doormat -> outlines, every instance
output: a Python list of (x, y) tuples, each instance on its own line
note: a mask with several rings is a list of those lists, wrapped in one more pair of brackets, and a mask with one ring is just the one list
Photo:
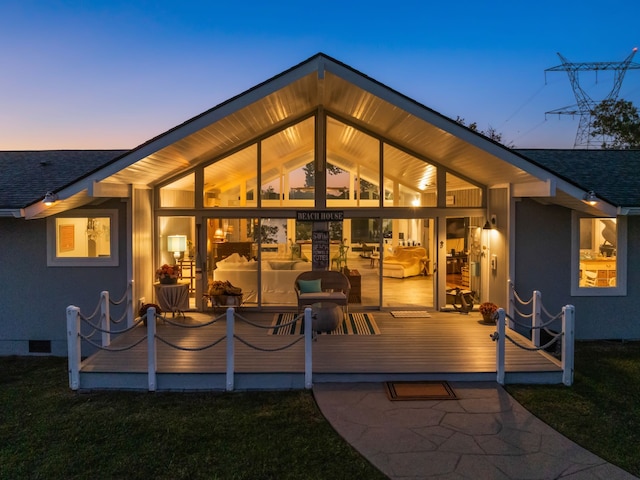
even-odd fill
[[(335, 330), (328, 332), (323, 332), (319, 334), (338, 335), (375, 335), (380, 334), (380, 330), (374, 319), (373, 315), (369, 313), (349, 313), (342, 321)], [(271, 325), (275, 329), (269, 329), (269, 334), (280, 335), (299, 335), (304, 334), (304, 320), (303, 315), (297, 323), (290, 323), (298, 316), (294, 313), (281, 313), (275, 315)]]
[(440, 400), (457, 399), (455, 393), (447, 381), (418, 381), (414, 382), (408, 381), (400, 381), (398, 382), (385, 382), (386, 390), (388, 398), (393, 401), (416, 400)]
[(391, 316), (398, 318), (429, 318), (431, 315), (426, 311), (391, 311)]

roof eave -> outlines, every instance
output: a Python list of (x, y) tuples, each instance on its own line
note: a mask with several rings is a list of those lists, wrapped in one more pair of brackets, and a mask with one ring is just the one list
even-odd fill
[(4, 209), (0, 208), (0, 217), (24, 218), (24, 211), (23, 209), (15, 208), (6, 208)]

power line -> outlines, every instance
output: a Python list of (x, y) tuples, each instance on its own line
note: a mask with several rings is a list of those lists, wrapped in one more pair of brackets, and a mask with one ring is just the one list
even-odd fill
[(579, 115), (580, 119), (574, 147), (582, 146), (591, 147), (592, 143), (591, 127), (592, 123), (592, 111), (599, 102), (594, 101), (580, 85), (579, 73), (586, 71), (595, 71), (597, 84), (597, 73), (601, 71), (610, 70), (614, 71), (613, 88), (603, 101), (616, 101), (627, 69), (640, 69), (640, 64), (632, 63), (633, 57), (637, 51), (635, 47), (629, 56), (621, 62), (592, 62), (574, 63), (570, 62), (558, 52), (562, 64), (545, 70), (545, 80), (546, 72), (557, 71), (567, 71), (577, 104), (546, 112), (545, 119), (547, 114), (570, 115)]
[(546, 86), (546, 84), (544, 84), (535, 92), (521, 105), (506, 119), (502, 125), (503, 128), (513, 117), (514, 117), (542, 91)]

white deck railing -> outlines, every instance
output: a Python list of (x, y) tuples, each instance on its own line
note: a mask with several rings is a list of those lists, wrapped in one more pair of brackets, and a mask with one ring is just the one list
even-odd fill
[[(312, 388), (312, 345), (313, 337), (311, 308), (305, 308), (304, 313), (288, 323), (275, 326), (266, 326), (252, 322), (238, 314), (233, 307), (228, 308), (224, 314), (209, 321), (195, 325), (178, 323), (162, 317), (156, 311), (154, 307), (149, 307), (144, 315), (135, 319), (131, 325), (117, 333), (123, 333), (138, 327), (140, 323), (146, 323), (146, 334), (132, 344), (114, 349), (110, 341), (111, 332), (102, 327), (109, 326), (108, 322), (102, 322), (102, 326), (93, 325), (88, 317), (83, 316), (79, 308), (75, 306), (68, 306), (66, 312), (67, 324), (69, 383), (71, 390), (80, 390), (81, 347), (84, 340), (99, 349), (110, 351), (122, 351), (131, 349), (147, 340), (147, 363), (148, 391), (155, 391), (157, 387), (157, 359), (158, 341), (174, 349), (186, 351), (199, 351), (214, 347), (226, 339), (226, 376), (225, 387), (227, 391), (233, 391), (235, 387), (235, 344), (236, 340), (253, 349), (264, 351), (280, 351), (291, 347), (304, 339), (305, 361), (304, 383), (306, 389)], [(172, 325), (181, 328), (203, 328), (211, 325), (222, 319), (226, 319), (226, 333), (211, 343), (196, 347), (188, 347), (177, 345), (158, 335), (156, 325), (156, 318), (161, 318)], [(269, 329), (281, 328), (300, 321), (304, 321), (304, 336), (297, 336), (291, 343), (275, 348), (267, 348), (254, 345), (235, 333), (235, 321), (243, 322), (256, 328)], [(91, 339), (92, 335), (83, 335), (82, 330), (83, 323), (89, 324), (95, 330), (103, 333), (101, 345)], [(101, 300), (105, 297), (104, 291)]]
[[(557, 315), (552, 315), (546, 310), (542, 302), (542, 295), (540, 291), (534, 291), (530, 299), (525, 301), (520, 298), (511, 282), (509, 282), (512, 292), (511, 304), (514, 310), (514, 317), (507, 314), (503, 308), (499, 308), (496, 314), (497, 331), (490, 336), (496, 343), (496, 360), (497, 382), (504, 385), (505, 381), (505, 343), (507, 339), (518, 347), (526, 350), (535, 351), (545, 350), (560, 341), (560, 361), (563, 374), (562, 378), (563, 384), (569, 386), (573, 384), (574, 364), (574, 344), (575, 306), (566, 304)], [(533, 347), (521, 343), (507, 333), (507, 329), (515, 331), (516, 326), (531, 330), (531, 340)], [(550, 340), (545, 344), (540, 346), (542, 329), (550, 336)], [(552, 324), (557, 324), (560, 319), (560, 332), (553, 332), (547, 328)], [(523, 313), (520, 308), (531, 304), (531, 313)], [(530, 319), (530, 324), (524, 323), (515, 318), (516, 314), (519, 318)], [(547, 320), (543, 320), (543, 314), (547, 316)]]

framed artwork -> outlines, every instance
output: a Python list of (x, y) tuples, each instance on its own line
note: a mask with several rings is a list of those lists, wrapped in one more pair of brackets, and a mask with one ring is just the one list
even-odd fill
[(58, 242), (60, 252), (67, 252), (75, 250), (74, 240), (75, 236), (74, 225), (70, 224), (66, 225), (60, 225), (59, 228), (59, 244)]

